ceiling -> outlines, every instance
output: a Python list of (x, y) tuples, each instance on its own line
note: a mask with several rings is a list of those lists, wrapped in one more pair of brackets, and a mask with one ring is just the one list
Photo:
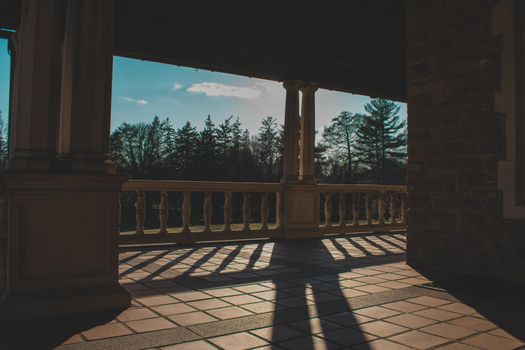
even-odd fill
[[(406, 99), (405, 24), (405, 0), (175, 0), (115, 0), (115, 54), (123, 56), (276, 80), (299, 79), (318, 83), (321, 87), (343, 91), (385, 97), (402, 101)], [(19, 17), (19, 0), (2, 0), (0, 6), (0, 27), (15, 28)]]

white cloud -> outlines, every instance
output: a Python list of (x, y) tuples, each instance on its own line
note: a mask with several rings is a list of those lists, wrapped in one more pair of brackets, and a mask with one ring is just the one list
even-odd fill
[(172, 84), (172, 91), (173, 89), (175, 91), (180, 89), (184, 86), (179, 83), (176, 82)]
[(196, 93), (203, 93), (207, 96), (219, 96), (234, 97), (244, 99), (255, 99), (261, 96), (261, 90), (255, 87), (244, 87), (225, 85), (220, 83), (208, 82), (199, 83), (193, 84), (185, 91)]
[(149, 105), (149, 102), (147, 100), (141, 99), (134, 99), (130, 97), (124, 96), (120, 96), (119, 98), (127, 102), (133, 103), (138, 105), (141, 106), (145, 106)]

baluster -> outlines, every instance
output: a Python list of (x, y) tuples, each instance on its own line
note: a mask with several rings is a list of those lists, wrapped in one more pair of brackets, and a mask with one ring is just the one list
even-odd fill
[(186, 191), (184, 192), (183, 193), (182, 214), (182, 222), (183, 224), (182, 229), (182, 233), (190, 233), (191, 231), (190, 227), (191, 207), (191, 192), (187, 191)]
[(136, 212), (136, 234), (144, 234), (145, 209), (145, 195), (144, 191), (138, 190), (137, 191), (136, 200), (135, 204)]
[(277, 192), (276, 195), (276, 225), (277, 229), (282, 229), (283, 211), (284, 197), (283, 192)]
[(203, 213), (204, 225), (204, 232), (210, 232), (211, 230), (210, 225), (211, 227), (212, 213), (212, 196), (211, 192), (205, 192), (204, 195)]
[(384, 225), (385, 223), (384, 215), (385, 213), (385, 202), (384, 198), (385, 194), (382, 192), (380, 192), (378, 196), (378, 224), (380, 225)]
[(225, 223), (224, 231), (226, 232), (230, 232), (231, 230), (232, 207), (232, 192), (228, 191), (224, 193), (224, 225)]
[(402, 220), (402, 224), (405, 225), (407, 224), (407, 217), (408, 211), (407, 200), (407, 196), (404, 192), (402, 195), (401, 193), (401, 204)]
[(391, 192), (390, 195), (390, 201), (389, 205), (390, 213), (390, 218), (391, 216), (390, 222), (391, 224), (395, 224), (397, 220), (398, 212), (397, 207), (396, 196), (394, 192)]
[(325, 204), (324, 202), (325, 208), (324, 207), (325, 216), (325, 227), (330, 227), (331, 225), (332, 211), (332, 193), (328, 192), (327, 191), (324, 195), (325, 199)]
[(168, 210), (168, 205), (167, 200), (168, 198), (167, 191), (161, 191), (160, 195), (159, 212), (159, 219), (160, 225), (159, 234), (167, 234), (167, 230)]
[(250, 231), (250, 225), (249, 227), (250, 219), (250, 197), (251, 197), (250, 193), (244, 192), (243, 207), (243, 230), (246, 231)]
[(353, 218), (352, 225), (354, 226), (358, 226), (360, 225), (359, 220), (359, 193), (353, 193), (352, 196), (352, 206)]
[(373, 201), (371, 193), (367, 193), (366, 196), (366, 213), (367, 225), (372, 225), (373, 223), (373, 216), (372, 201)]
[(261, 229), (263, 230), (267, 230), (268, 228), (269, 207), (268, 204), (268, 193), (262, 193), (261, 196)]
[(344, 192), (340, 192), (342, 193), (339, 193), (339, 226), (341, 227), (345, 227), (346, 225), (346, 196)]

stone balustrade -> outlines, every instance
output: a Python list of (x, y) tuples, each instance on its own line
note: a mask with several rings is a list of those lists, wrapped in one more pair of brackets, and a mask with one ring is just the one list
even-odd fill
[[(123, 185), (123, 192), (135, 192), (135, 213), (136, 230), (129, 232), (121, 232), (120, 239), (121, 244), (151, 242), (178, 242), (189, 243), (199, 241), (210, 241), (255, 238), (269, 238), (278, 237), (282, 220), (282, 185), (273, 183), (220, 182), (162, 180), (130, 180)], [(178, 196), (181, 201), (180, 210), (182, 226), (174, 228), (168, 228), (168, 196)], [(193, 198), (201, 195), (202, 209), (201, 224), (195, 225), (191, 224), (192, 212), (191, 203)], [(146, 210), (158, 210), (159, 229), (145, 230), (145, 224)], [(233, 198), (234, 194), (240, 194), (242, 198), (242, 212), (237, 224), (234, 224)], [(156, 193), (161, 195), (158, 202), (158, 209), (146, 208), (146, 193)], [(222, 207), (222, 219), (216, 220), (213, 215), (214, 200), (223, 198)], [(269, 222), (270, 204), (275, 212), (274, 222)], [(257, 207), (259, 210), (257, 223), (253, 223), (252, 215)], [(252, 196), (256, 193), (260, 203), (253, 203)], [(220, 225), (213, 225), (213, 221), (219, 221)], [(270, 195), (276, 201), (270, 203)]]
[[(322, 233), (345, 233), (354, 232), (387, 231), (406, 228), (407, 208), (406, 196), (407, 192), (406, 186), (396, 185), (343, 184), (319, 184), (315, 187), (321, 195), (321, 206), (323, 207), (324, 221), (320, 228)], [(337, 213), (337, 223), (333, 220)], [(337, 211), (334, 210), (334, 202), (337, 207)]]
[[(174, 180), (129, 180), (122, 187), (123, 195), (134, 201), (135, 219), (135, 230), (124, 230), (121, 222), (120, 244), (165, 243), (189, 243), (207, 241), (236, 240), (283, 237), (285, 211), (283, 207), (286, 193), (286, 185), (274, 183), (182, 181)], [(319, 235), (341, 233), (400, 230), (406, 227), (406, 186), (347, 184), (316, 184), (315, 189), (322, 197), (319, 215), (324, 218), (324, 223), (319, 226)], [(158, 215), (158, 220), (154, 220), (158, 228), (145, 228), (146, 213)], [(170, 213), (180, 215), (179, 224), (175, 227), (169, 227), (168, 220)], [(202, 213), (192, 213), (192, 200), (200, 199), (202, 206)], [(170, 196), (172, 204), (177, 199), (176, 208), (170, 208)], [(214, 208), (219, 200), (222, 209)], [(234, 195), (237, 200), (234, 211)], [(120, 221), (123, 216), (121, 204)], [(332, 221), (337, 215), (337, 222)], [(130, 210), (129, 204), (126, 209)]]

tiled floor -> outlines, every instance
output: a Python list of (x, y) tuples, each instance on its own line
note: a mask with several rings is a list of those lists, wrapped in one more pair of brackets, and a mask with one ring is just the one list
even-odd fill
[(132, 308), (111, 314), (90, 316), (90, 322), (65, 331), (63, 319), (46, 323), (45, 334), (55, 331), (61, 334), (39, 343), (46, 348), (61, 344), (63, 349), (285, 349), (450, 349), (519, 349), (525, 345), (525, 315), (522, 303), (503, 298), (451, 293), (423, 286), (431, 281), (404, 263), (405, 238), (403, 234), (347, 236), (306, 241), (247, 242), (188, 246), (175, 249), (123, 249), (120, 258), (121, 282), (133, 296)]

